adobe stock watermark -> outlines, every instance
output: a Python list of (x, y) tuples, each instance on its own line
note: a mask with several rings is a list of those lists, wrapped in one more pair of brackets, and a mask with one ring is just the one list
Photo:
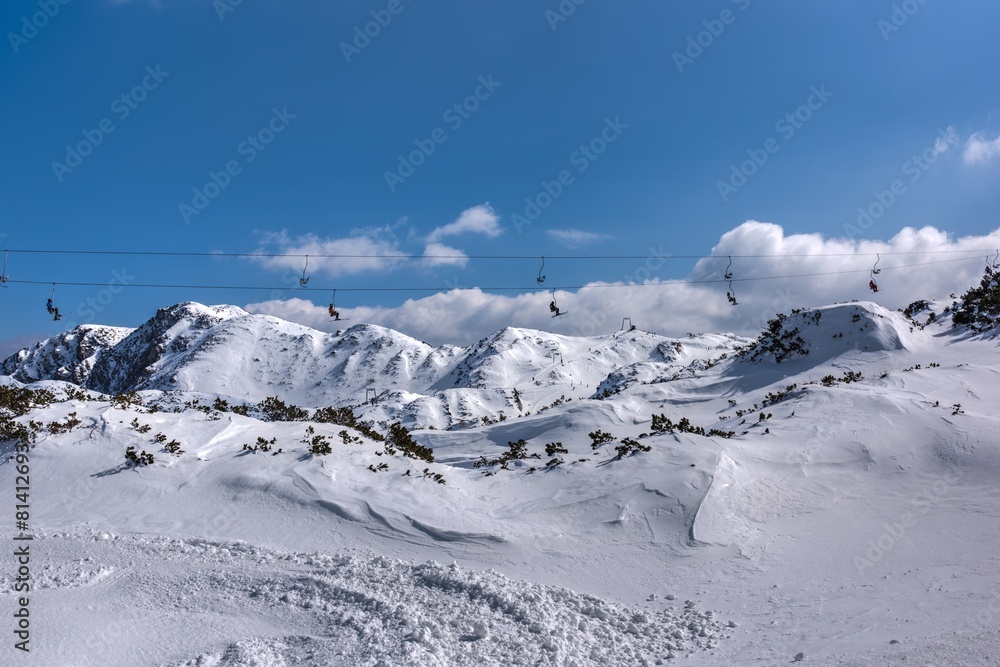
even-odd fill
[(171, 73), (162, 71), (161, 65), (145, 67), (146, 73), (138, 84), (128, 91), (115, 98), (110, 105), (110, 111), (113, 116), (106, 116), (100, 120), (95, 128), (82, 130), (83, 138), (73, 145), (65, 145), (66, 154), (63, 161), (53, 161), (51, 167), (58, 182), (62, 183), (65, 177), (81, 165), (86, 157), (90, 156), (98, 146), (102, 144), (106, 137), (116, 131), (115, 118), (120, 122), (125, 121), (148, 97), (150, 93), (157, 89)]
[(858, 574), (863, 574), (865, 570), (873, 566), (889, 553), (906, 534), (908, 529), (915, 525), (919, 515), (926, 515), (932, 507), (937, 505), (945, 498), (951, 487), (960, 480), (959, 475), (952, 469), (935, 481), (910, 503), (911, 507), (901, 512), (896, 521), (885, 523), (881, 534), (874, 540), (870, 541), (864, 556), (854, 555), (853, 562)]
[(607, 331), (610, 314), (619, 304), (613, 301), (605, 301), (598, 304), (596, 308), (592, 307), (584, 308), (582, 313), (572, 321), (575, 325), (573, 329), (574, 334), (585, 337), (595, 336), (602, 332)]
[(8, 40), (15, 54), (19, 53), (21, 48), (26, 45), (60, 13), (62, 6), (69, 4), (72, 0), (39, 0), (37, 4), (39, 11), (23, 16), (21, 20), (20, 30), (16, 33), (11, 31), (7, 33)]
[[(426, 139), (414, 139), (415, 148), (405, 155), (399, 153), (397, 168), (393, 171), (384, 171), (384, 177), (390, 192), (395, 192), (397, 187), (403, 183), (436, 152), (438, 146), (446, 142), (449, 136), (443, 127), (436, 127)], [(452, 132), (459, 130), (462, 126), (503, 84), (493, 79), (493, 74), (485, 76), (480, 75), (477, 80), (478, 84), (471, 94), (447, 108), (442, 115), (442, 119), (448, 126)]]
[(876, 24), (882, 36), (884, 41), (888, 41), (892, 35), (902, 29), (917, 12), (926, 4), (928, 0), (904, 0), (903, 2), (892, 5), (892, 10), (888, 19), (879, 19)]
[(584, 4), (588, 0), (560, 0), (555, 10), (551, 9), (546, 10), (544, 15), (552, 31), (556, 31), (559, 25), (567, 21), (576, 11), (578, 7)]
[[(720, 180), (716, 182), (716, 188), (723, 202), (727, 202), (730, 196), (737, 193), (768, 161), (770, 157), (780, 151), (781, 145), (778, 139), (772, 136), (765, 140), (760, 148), (747, 149), (746, 153), (749, 158), (738, 165), (731, 165), (729, 178), (725, 181)], [(804, 103), (775, 122), (774, 128), (785, 141), (789, 141), (834, 95), (823, 84), (818, 87), (814, 85), (810, 89), (811, 93)]]
[[(896, 202), (908, 192), (907, 182), (898, 177), (892, 181), (885, 190), (877, 189), (873, 192), (873, 198), (868, 204), (858, 207), (855, 223), (845, 223), (843, 229), (848, 238), (859, 237), (887, 212)], [(951, 127), (938, 130), (938, 136), (933, 145), (912, 156), (901, 165), (900, 171), (910, 184), (917, 182), (928, 172), (941, 155), (947, 152), (959, 143), (959, 138), (955, 129)]]
[[(615, 326), (617, 326), (617, 320), (623, 303), (619, 301), (604, 301), (596, 308), (583, 308), (574, 319), (574, 334), (584, 336), (593, 336), (606, 331), (609, 324), (610, 313), (615, 313)], [(613, 289), (626, 289), (631, 284), (642, 284), (658, 274), (665, 262), (672, 254), (664, 251), (663, 243), (658, 247), (648, 246), (648, 253), (644, 261), (622, 278), (622, 287)]]
[[(300, 282), (301, 274), (296, 270), (289, 269), (282, 274), (281, 278), (281, 282), (288, 287), (299, 289), (303, 288)], [(288, 290), (278, 289), (272, 289), (268, 298), (273, 301), (277, 301), (286, 299)]]
[(243, 158), (242, 162), (238, 159), (230, 159), (219, 171), (209, 170), (208, 179), (203, 186), (193, 188), (190, 203), (186, 201), (179, 204), (179, 212), (185, 224), (190, 224), (192, 218), (201, 214), (231, 183), (234, 178), (242, 173), (244, 166), (251, 163), (274, 141), (278, 134), (282, 133), (296, 116), (288, 112), (287, 107), (281, 109), (273, 108), (272, 115), (267, 124), (238, 144), (235, 150), (238, 156)]
[(650, 245), (648, 249), (648, 254), (644, 262), (638, 266), (632, 271), (623, 277), (623, 283), (627, 285), (631, 283), (642, 284), (656, 276), (665, 263), (666, 259), (672, 257), (672, 253), (664, 251), (663, 243), (657, 249)]
[(969, 632), (989, 628), (994, 626), (1000, 614), (1000, 594), (994, 593), (985, 607), (977, 612), (974, 616), (968, 617), (954, 630), (958, 633)]
[[(518, 233), (522, 232), (523, 228), (532, 224), (564, 193), (567, 188), (576, 182), (576, 178), (570, 169), (562, 169), (556, 175), (555, 179), (551, 181), (541, 180), (540, 189), (534, 196), (525, 197), (525, 206), (522, 212), (513, 214), (511, 219)], [(571, 153), (568, 160), (571, 166), (576, 167), (576, 173), (582, 174), (607, 150), (609, 146), (620, 138), (629, 125), (621, 121), (620, 116), (613, 118), (607, 117), (601, 131), (587, 143), (581, 145)]]
[(341, 42), (339, 46), (348, 64), (350, 64), (355, 56), (359, 55), (390, 25), (394, 17), (404, 12), (405, 6), (401, 0), (390, 0), (385, 8), (369, 11), (373, 19), (361, 25), (355, 26), (352, 42)]
[(243, 0), (213, 0), (212, 4), (221, 23), (224, 22), (227, 14), (235, 11), (237, 8), (243, 4)]
[(767, 327), (767, 323), (776, 316), (778, 312), (782, 312), (786, 309), (792, 309), (799, 297), (792, 292), (790, 288), (775, 290), (775, 296), (769, 307), (762, 308), (758, 314), (750, 319), (740, 328), (739, 335), (751, 338), (758, 338)]
[(95, 322), (97, 316), (105, 310), (124, 289), (135, 280), (136, 276), (128, 273), (126, 267), (111, 271), (111, 279), (106, 286), (78, 303), (65, 325), (69, 330), (81, 324)]
[[(704, 20), (701, 25), (705, 28), (696, 34), (688, 37), (686, 41), (686, 46), (683, 52), (677, 51), (673, 52), (672, 59), (680, 74), (684, 74), (684, 68), (692, 64), (706, 52), (724, 32), (727, 26), (731, 25), (736, 21), (738, 14), (729, 8), (722, 10), (717, 18)], [(731, 0), (732, 4), (736, 5), (741, 13), (750, 7), (752, 0)]]

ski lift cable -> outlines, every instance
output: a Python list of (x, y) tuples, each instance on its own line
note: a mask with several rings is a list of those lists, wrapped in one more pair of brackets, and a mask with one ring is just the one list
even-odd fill
[[(731, 282), (720, 278), (703, 279), (681, 279), (642, 283), (596, 283), (580, 285), (568, 285), (542, 288), (536, 285), (526, 286), (477, 286), (481, 291), (510, 291), (533, 292), (562, 290), (567, 291), (587, 289), (612, 288), (651, 288), (675, 285), (719, 284)], [(122, 283), (120, 287), (125, 288), (229, 290), (238, 291), (300, 291), (298, 287), (272, 286), (146, 283)], [(867, 273), (870, 268), (790, 274), (742, 277), (731, 279), (733, 283), (777, 280)], [(441, 292), (441, 287), (337, 287), (341, 292)], [(967, 257), (953, 259), (885, 266), (879, 271), (889, 271), (974, 260), (981, 261), (980, 257)], [(58, 280), (59, 285), (77, 287), (106, 287), (108, 282), (97, 282)], [(52, 280), (40, 280), (10, 279), (7, 284), (36, 285), (56, 285)]]
[[(389, 254), (379, 253), (365, 254), (294, 253), (242, 252), (192, 252), (146, 251), (79, 250), (41, 249), (6, 249), (4, 252), (28, 254), (84, 255), (185, 257), (234, 258), (285, 258), (304, 259), (308, 262), (308, 257), (330, 259), (386, 259), (409, 260), (448, 259), (508, 260), (538, 259), (538, 255), (492, 255), (436, 254), (432, 255), (399, 253)], [(853, 257), (859, 254), (852, 252), (835, 253), (772, 253), (727, 255), (726, 258), (746, 259), (832, 257)], [(638, 255), (550, 255), (548, 259), (573, 260), (647, 260), (650, 254)], [(980, 256), (995, 249), (962, 250), (889, 251), (880, 254), (909, 256), (913, 255), (972, 254)], [(665, 260), (681, 260), (722, 259), (720, 255), (681, 255), (672, 254), (661, 256)]]

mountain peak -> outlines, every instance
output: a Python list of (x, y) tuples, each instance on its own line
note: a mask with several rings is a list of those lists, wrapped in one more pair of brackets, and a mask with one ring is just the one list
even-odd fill
[(100, 353), (116, 345), (134, 330), (126, 328), (91, 324), (81, 324), (67, 331), (39, 342), (12, 355), (0, 363), (0, 374), (9, 375), (20, 382), (28, 383), (40, 380), (60, 380), (82, 385), (93, 368)]
[(99, 356), (87, 381), (87, 386), (109, 394), (139, 387), (155, 373), (165, 357), (188, 351), (197, 345), (212, 328), (224, 321), (251, 316), (245, 310), (231, 305), (208, 306), (195, 302), (184, 302), (158, 309), (154, 316), (105, 353)]

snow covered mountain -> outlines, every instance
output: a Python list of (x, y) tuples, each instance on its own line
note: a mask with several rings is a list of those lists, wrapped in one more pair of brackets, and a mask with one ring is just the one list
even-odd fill
[[(995, 492), (1000, 472), (1000, 352), (994, 329), (951, 328), (951, 310), (930, 302), (899, 313), (862, 301), (776, 316), (757, 340), (716, 333), (671, 339), (636, 329), (582, 339), (508, 327), (468, 347), (433, 347), (382, 327), (360, 324), (334, 335), (233, 308), (183, 304), (168, 308), (134, 331), (91, 327), (48, 340), (5, 361), (0, 395), (11, 397), (21, 386), (52, 391), (56, 401), (0, 406), (4, 438), (35, 421), (34, 442), (23, 451), (32, 469), (33, 618), (46, 618), (35, 630), (32, 658), (46, 665), (572, 665), (780, 665), (993, 664), (1000, 645), (1000, 496)], [(231, 408), (272, 396), (310, 409), (290, 422), (267, 419)], [(434, 461), (408, 457), (388, 426), (401, 418)], [(103, 392), (141, 391), (143, 406), (80, 393), (67, 381)], [(351, 405), (357, 424), (320, 419), (316, 407)], [(0, 599), (13, 607), (14, 576), (3, 572)], [(146, 466), (125, 462), (129, 447), (156, 458)], [(15, 485), (15, 465), (0, 465), (0, 484)], [(0, 445), (14, 457), (14, 438)]]
[[(253, 403), (272, 395), (304, 406), (363, 405), (371, 395), (378, 397), (377, 417), (403, 420), (407, 425), (439, 428), (532, 411), (558, 400), (586, 398), (606, 390), (610, 378), (622, 374), (622, 368), (652, 365), (662, 373), (678, 373), (749, 341), (728, 335), (697, 337), (680, 341), (636, 330), (585, 339), (508, 327), (466, 348), (455, 346), (433, 347), (392, 330), (363, 323), (333, 335), (265, 315), (253, 315), (233, 306), (206, 306), (188, 302), (159, 310), (154, 317), (135, 330), (112, 329), (101, 338), (89, 333), (86, 360), (67, 367), (67, 344), (81, 337), (70, 332), (18, 353), (3, 362), (4, 373), (20, 381), (63, 380), (106, 394), (147, 390), (193, 392)], [(105, 331), (94, 326), (84, 331)]]
[(0, 363), (0, 374), (11, 376), (18, 381), (27, 383), (39, 380), (60, 380), (80, 385), (84, 384), (90, 376), (99, 355), (121, 342), (132, 330), (124, 328), (90, 325), (80, 325), (71, 330), (21, 350)]

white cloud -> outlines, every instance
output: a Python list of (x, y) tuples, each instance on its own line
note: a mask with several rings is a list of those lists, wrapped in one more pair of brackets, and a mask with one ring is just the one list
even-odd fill
[(584, 247), (593, 243), (612, 238), (610, 235), (591, 232), (571, 228), (567, 229), (552, 229), (547, 231), (548, 235), (552, 237), (563, 245), (574, 249)]
[(993, 139), (986, 139), (982, 133), (974, 133), (967, 141), (965, 145), (963, 157), (966, 164), (978, 164), (990, 162), (1000, 156), (1000, 135)]
[(489, 204), (483, 204), (466, 209), (454, 222), (434, 229), (427, 238), (429, 243), (434, 243), (446, 237), (466, 233), (474, 233), (483, 234), (491, 238), (499, 236), (502, 232), (499, 222), (499, 216)]
[(464, 267), (468, 264), (469, 258), (463, 251), (438, 243), (430, 243), (425, 247), (424, 254), (424, 265), (432, 267), (443, 266), (455, 266)]
[[(625, 316), (641, 328), (668, 335), (682, 335), (687, 332), (731, 331), (749, 336), (758, 334), (775, 312), (846, 301), (873, 299), (889, 309), (899, 309), (918, 299), (947, 299), (949, 292), (961, 293), (980, 279), (986, 259), (977, 252), (1000, 246), (1000, 229), (984, 236), (955, 239), (933, 227), (905, 228), (888, 241), (827, 239), (818, 234), (786, 235), (779, 225), (749, 221), (723, 235), (709, 258), (699, 261), (683, 282), (666, 282), (642, 277), (665, 274), (668, 268), (656, 255), (634, 267), (635, 285), (592, 283), (575, 293), (557, 292), (559, 306), (570, 314), (553, 320), (548, 310), (549, 292), (537, 292), (512, 295), (485, 293), (477, 289), (456, 289), (408, 301), (395, 308), (337, 305), (353, 323), (370, 322), (387, 326), (432, 343), (470, 343), (506, 325), (542, 329), (573, 335), (593, 335), (617, 330)], [(264, 312), (326, 330), (333, 330), (324, 307), (297, 299), (246, 305), (251, 312)], [(734, 258), (732, 269), (739, 306), (728, 305), (725, 282), (697, 282), (721, 280), (730, 255), (781, 255), (785, 257)], [(872, 296), (866, 285), (877, 252), (881, 254), (880, 293)], [(895, 255), (927, 251), (963, 251), (950, 254), (920, 255)], [(788, 276), (779, 279), (738, 282), (742, 279), (770, 276)]]
[[(305, 267), (308, 275), (322, 274), (333, 277), (356, 274), (366, 272), (391, 270), (405, 261), (404, 253), (399, 250), (397, 240), (389, 227), (357, 231), (344, 238), (323, 238), (310, 234), (292, 239), (285, 231), (268, 234), (263, 238), (258, 252), (288, 255), (309, 255), (307, 268), (305, 257), (297, 256), (258, 257), (253, 259), (269, 269), (284, 269), (301, 272)], [(322, 257), (318, 255), (334, 255), (337, 257)]]
[[(418, 253), (401, 248), (399, 232), (404, 236), (407, 246), (421, 241), (405, 217), (392, 224), (373, 228), (354, 229), (344, 238), (322, 238), (312, 233), (294, 238), (284, 230), (262, 234), (256, 253), (275, 256), (251, 258), (268, 269), (285, 271), (283, 281), (290, 286), (295, 285), (306, 268), (306, 276), (319, 275), (335, 277), (373, 272), (387, 272), (398, 268)], [(434, 229), (426, 240), (422, 258), (418, 260), (417, 266), (428, 268), (447, 266), (465, 268), (470, 259), (463, 250), (443, 244), (439, 239), (464, 233), (477, 233), (496, 238), (501, 232), (498, 215), (487, 203), (466, 209), (453, 223)], [(399, 230), (404, 227), (408, 228), (405, 235)]]

